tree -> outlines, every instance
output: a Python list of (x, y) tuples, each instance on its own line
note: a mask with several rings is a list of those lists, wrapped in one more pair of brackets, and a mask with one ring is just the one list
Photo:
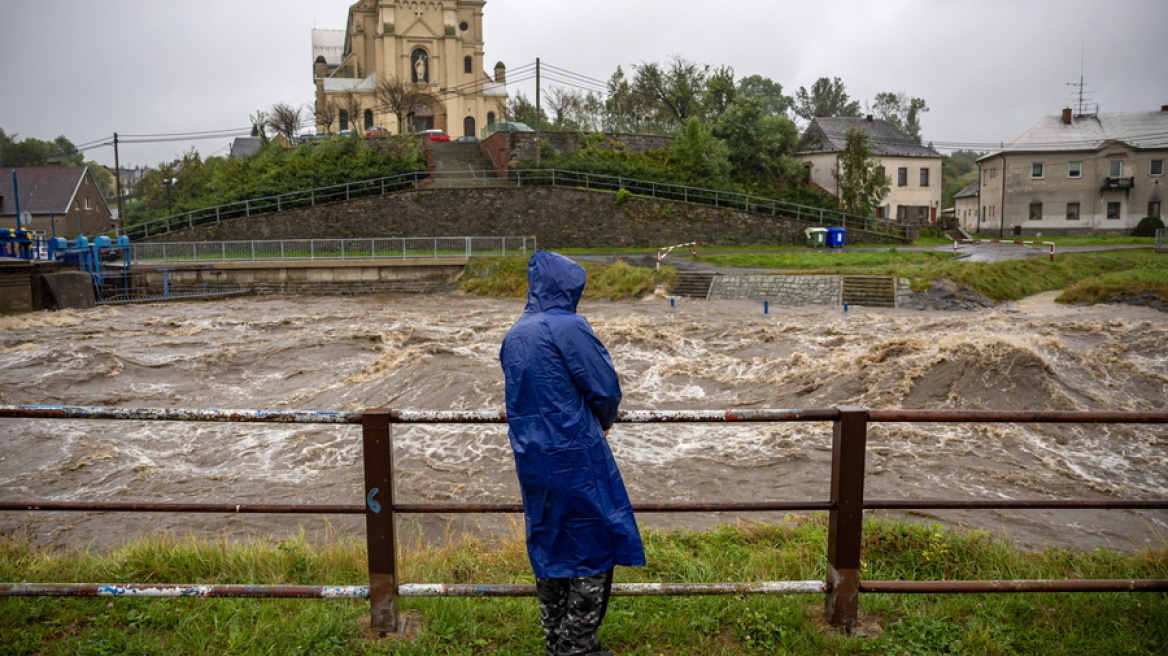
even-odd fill
[(741, 79), (738, 83), (737, 88), (738, 94), (758, 98), (762, 104), (763, 113), (776, 116), (786, 116), (792, 105), (792, 99), (782, 93), (782, 85), (762, 76), (754, 75)]
[(582, 112), (584, 104), (584, 93), (562, 87), (550, 87), (544, 99), (544, 104), (551, 112), (551, 122), (548, 128), (555, 130), (580, 130), (580, 123), (574, 119)]
[(400, 134), (410, 131), (411, 123), (419, 105), (433, 106), (436, 99), (434, 95), (412, 84), (393, 76), (389, 76), (379, 79), (375, 94), (379, 109), (385, 110), (394, 115), (397, 121), (396, 131)]
[(839, 153), (837, 170), (833, 172), (838, 184), (841, 211), (862, 216), (871, 216), (889, 191), (891, 186), (889, 178), (880, 170), (879, 165), (871, 156), (871, 145), (867, 134), (864, 130), (853, 128), (848, 131), (844, 149)]
[(524, 123), (530, 126), (535, 127), (537, 123), (541, 126), (548, 124), (548, 117), (541, 107), (539, 110), (539, 119), (537, 122), (537, 107), (521, 92), (517, 92), (509, 101), (507, 109), (507, 115), (510, 121)]
[(734, 100), (737, 94), (734, 72), (732, 68), (723, 66), (718, 68), (707, 80), (705, 92), (705, 99), (703, 105), (707, 116), (712, 117), (720, 116)]
[(673, 55), (666, 69), (654, 63), (636, 66), (633, 87), (634, 91), (654, 101), (656, 110), (674, 125), (679, 127), (685, 124), (689, 118), (700, 116), (702, 109), (702, 100), (710, 73), (708, 65), (695, 63)]
[(691, 117), (685, 123), (681, 137), (672, 146), (679, 158), (681, 167), (688, 175), (691, 180), (720, 180), (726, 178), (731, 170), (727, 145), (721, 140), (715, 137), (708, 126), (696, 118)]
[(262, 141), (266, 142), (267, 137), (266, 132), (267, 113), (262, 110), (257, 110), (255, 113), (249, 116), (251, 127), (251, 131), (250, 135), (253, 137), (260, 137)]
[(303, 111), (299, 108), (295, 108), (285, 103), (276, 103), (269, 109), (264, 123), (266, 127), (278, 134), (283, 135), (290, 143), (294, 141), (303, 119)]
[(817, 80), (809, 91), (802, 87), (796, 92), (794, 102), (794, 111), (800, 117), (807, 120), (820, 116), (841, 117), (860, 117), (860, 102), (852, 101), (847, 94), (843, 83), (838, 77), (830, 80), (825, 77)]
[(798, 132), (793, 123), (785, 117), (766, 114), (761, 98), (754, 96), (744, 95), (736, 98), (713, 124), (712, 134), (726, 143), (729, 151), (728, 157), (737, 179), (750, 182), (756, 190), (782, 188), (800, 177), (802, 167), (791, 157), (798, 138)]
[(0, 166), (9, 167), (70, 166), (80, 166), (84, 164), (84, 159), (81, 153), (71, 141), (62, 135), (51, 142), (33, 138), (17, 140), (19, 135), (8, 136), (0, 131)]
[(921, 137), (920, 114), (929, 111), (924, 99), (914, 97), (910, 98), (903, 93), (881, 92), (876, 95), (871, 111), (873, 115), (897, 126), (900, 130), (920, 143)]
[(339, 115), (339, 126), (341, 130), (356, 130), (360, 125), (360, 117), (362, 106), (360, 95), (352, 91), (348, 91), (339, 96), (337, 103)]
[(326, 134), (331, 133), (333, 124), (336, 122), (338, 110), (336, 104), (331, 100), (325, 100), (316, 105), (313, 112), (316, 123), (324, 128)]

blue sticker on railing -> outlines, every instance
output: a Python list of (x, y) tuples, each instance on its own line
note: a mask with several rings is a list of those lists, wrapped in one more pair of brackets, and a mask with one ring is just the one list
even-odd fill
[(366, 500), (369, 510), (376, 514), (381, 512), (381, 504), (373, 498), (379, 493), (379, 488), (372, 488), (367, 495)]

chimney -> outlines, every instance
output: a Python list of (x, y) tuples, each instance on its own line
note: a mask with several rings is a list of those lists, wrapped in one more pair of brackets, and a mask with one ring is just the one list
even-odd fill
[(1062, 111), (1062, 123), (1069, 125), (1072, 123), (1072, 108), (1064, 108)]
[(869, 114), (866, 116), (866, 120), (869, 122), (873, 122), (873, 115)]

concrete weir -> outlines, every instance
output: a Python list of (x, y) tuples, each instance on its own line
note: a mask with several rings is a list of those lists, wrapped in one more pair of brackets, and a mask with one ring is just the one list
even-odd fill
[(443, 257), (438, 258), (335, 260), (232, 261), (170, 267), (135, 268), (135, 283), (140, 293), (193, 293), (240, 290), (257, 294), (287, 293), (302, 294), (357, 294), (387, 292), (431, 293), (447, 289), (456, 282), (468, 261), (465, 257)]

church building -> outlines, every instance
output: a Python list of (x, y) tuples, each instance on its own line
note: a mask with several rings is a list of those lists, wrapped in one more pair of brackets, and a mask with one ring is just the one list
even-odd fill
[(482, 22), (485, 0), (447, 0), (440, 2), (378, 0), (358, 0), (349, 9), (346, 30), (313, 30), (312, 37), (316, 94), (314, 111), (318, 134), (347, 130), (361, 131), (380, 126), (392, 134), (433, 129), (446, 130), (452, 137), (481, 135), (487, 126), (503, 119), (507, 98), (505, 68), (501, 62), (494, 66), (494, 78), (484, 73), (484, 44)]

